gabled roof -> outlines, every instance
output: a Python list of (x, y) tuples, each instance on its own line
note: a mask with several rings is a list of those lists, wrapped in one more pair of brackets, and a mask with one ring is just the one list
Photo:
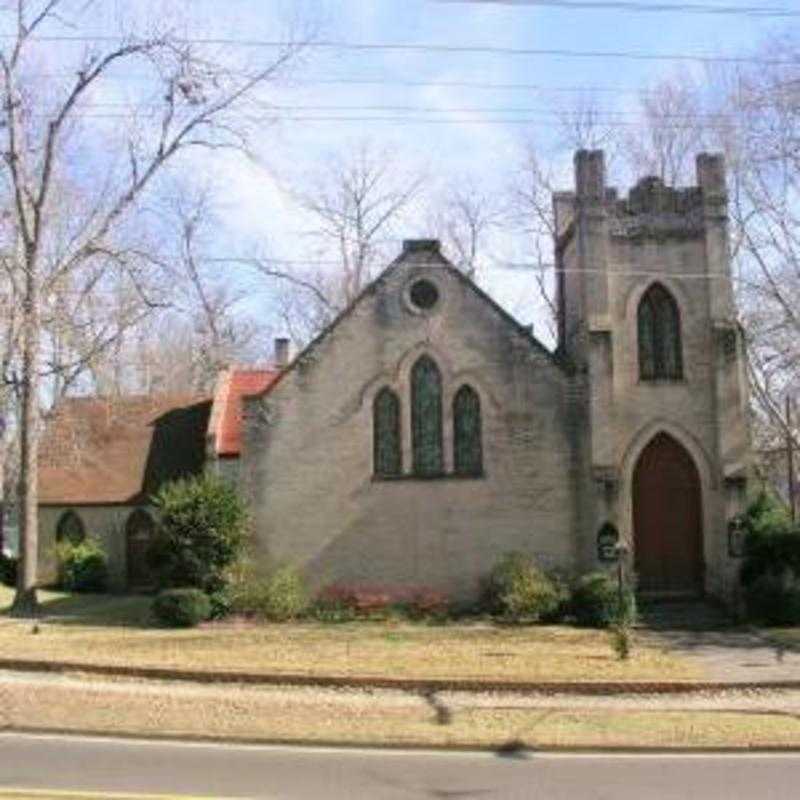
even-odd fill
[(208, 428), (209, 445), (217, 457), (238, 457), (241, 451), (242, 434), (243, 398), (248, 395), (259, 394), (266, 391), (278, 378), (280, 370), (276, 368), (241, 368), (230, 368), (220, 374), (214, 394), (213, 409)]
[(181, 395), (108, 398), (96, 397), (69, 398), (61, 401), (46, 424), (41, 444), (39, 466), (39, 502), (46, 505), (143, 504), (164, 482), (202, 471), (205, 458), (205, 438), (211, 402), (205, 397)]
[(556, 367), (565, 372), (569, 371), (568, 365), (558, 354), (551, 351), (534, 336), (531, 329), (521, 324), (441, 253), (439, 240), (404, 240), (402, 253), (381, 272), (364, 290), (319, 333), (264, 390), (252, 394), (262, 396), (274, 390), (284, 378), (315, 350), (346, 317), (350, 316), (356, 307), (367, 297), (375, 293), (388, 279), (399, 268), (426, 266), (444, 270), (454, 276), (493, 309), (496, 314), (538, 353), (549, 359)]

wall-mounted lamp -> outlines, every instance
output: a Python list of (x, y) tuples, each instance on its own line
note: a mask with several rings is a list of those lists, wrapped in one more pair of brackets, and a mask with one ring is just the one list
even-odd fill
[(742, 558), (745, 554), (745, 548), (746, 528), (744, 522), (741, 516), (735, 516), (728, 522), (728, 553), (731, 558)]

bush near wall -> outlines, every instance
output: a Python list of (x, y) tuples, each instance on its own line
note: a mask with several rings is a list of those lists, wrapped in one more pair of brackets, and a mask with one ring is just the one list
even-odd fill
[(0, 552), (0, 583), (11, 588), (15, 588), (17, 581), (17, 559), (9, 557)]
[(106, 554), (99, 541), (88, 536), (84, 541), (77, 543), (65, 540), (56, 546), (56, 553), (58, 568), (58, 586), (65, 591), (74, 592), (106, 592), (108, 575), (108, 562)]
[(787, 625), (800, 624), (800, 528), (793, 526), (787, 511), (775, 498), (766, 493), (761, 493), (748, 508), (742, 519), (746, 531), (745, 548), (745, 557), (740, 570), (740, 578), (747, 614), (750, 619), (770, 625)]
[(231, 581), (230, 591), (231, 611), (250, 617), (260, 618), (276, 622), (288, 621), (302, 617), (309, 608), (309, 597), (304, 578), (299, 570), (290, 565), (283, 565), (266, 572), (260, 572), (252, 560), (245, 560), (237, 566)]
[(192, 588), (163, 590), (154, 598), (152, 608), (155, 618), (164, 625), (171, 627), (194, 627), (204, 620), (208, 619), (211, 612), (211, 606), (208, 596), (198, 589)]
[(317, 596), (312, 611), (315, 617), (321, 621), (342, 622), (358, 619), (384, 619), (394, 615), (416, 620), (440, 620), (446, 618), (450, 609), (450, 602), (446, 593), (427, 587), (394, 586), (382, 584), (352, 583), (334, 583), (323, 588)]
[(570, 608), (577, 624), (583, 626), (605, 628), (612, 625), (629, 626), (636, 621), (636, 604), (634, 590), (628, 585), (623, 585), (622, 600), (621, 604), (618, 581), (606, 572), (598, 571), (580, 577), (573, 587)]
[(223, 610), (227, 605), (224, 595), (228, 582), (228, 570), (241, 554), (246, 535), (247, 515), (243, 501), (231, 486), (217, 476), (205, 474), (194, 478), (177, 480), (164, 486), (153, 499), (159, 513), (159, 522), (147, 557), (159, 588), (197, 588), (209, 595), (219, 597), (216, 607)]
[(548, 574), (537, 565), (532, 557), (518, 552), (511, 552), (502, 556), (495, 565), (487, 578), (483, 593), (482, 606), (486, 611), (510, 621), (553, 622), (563, 616), (568, 598), (568, 591), (563, 581), (556, 576)]

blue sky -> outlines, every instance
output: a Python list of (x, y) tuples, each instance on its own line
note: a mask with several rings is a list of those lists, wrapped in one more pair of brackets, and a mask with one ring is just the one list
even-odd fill
[[(404, 116), (402, 112), (380, 108), (477, 109), (463, 112), (433, 111), (413, 116), (448, 121), (443, 124), (413, 124), (380, 121), (322, 122), (286, 119), (266, 129), (256, 142), (256, 163), (231, 155), (201, 155), (191, 177), (214, 186), (221, 225), (215, 235), (219, 256), (256, 249), (278, 258), (302, 258), (308, 253), (300, 233), (310, 224), (285, 191), (285, 187), (302, 182), (326, 156), (342, 151), (359, 139), (369, 138), (375, 146), (395, 152), (400, 163), (410, 171), (423, 170), (431, 177), (430, 195), (438, 191), (440, 179), (465, 177), (502, 196), (521, 160), (523, 144), (533, 138), (540, 153), (553, 160), (566, 188), (570, 188), (569, 153), (554, 151), (554, 108), (568, 105), (575, 94), (557, 91), (566, 87), (595, 87), (598, 104), (607, 109), (631, 109), (638, 90), (681, 67), (701, 74), (700, 67), (668, 61), (376, 50), (358, 52), (311, 48), (286, 82), (273, 89), (270, 99), (278, 105), (310, 107), (296, 116)], [(115, 11), (172, 19), (187, 36), (255, 40), (284, 39), (288, 22), (311, 27), (315, 39), (365, 43), (393, 43), (737, 56), (751, 52), (770, 34), (791, 28), (793, 21), (736, 16), (559, 9), (502, 3), (446, 2), (435, 0), (144, 0), (109, 3), (110, 14), (96, 17), (97, 31), (113, 28)], [(487, 271), (483, 283), (503, 305), (527, 322), (538, 314), (531, 276), (498, 268)], [(536, 84), (541, 90), (476, 89), (453, 86), (397, 86), (398, 81), (434, 83)], [(494, 244), (505, 257), (524, 260), (527, 242), (506, 237)], [(263, 48), (225, 45), (231, 59), (256, 61), (269, 55)], [(408, 219), (398, 238), (426, 235), (424, 214)], [(123, 98), (135, 81), (121, 80), (106, 91)], [(375, 85), (319, 83), (338, 79), (378, 81)], [(776, 6), (780, 0), (747, 0), (747, 6)], [(501, 120), (532, 116), (537, 122), (523, 125)], [(529, 108), (535, 111), (517, 115), (490, 109)], [(354, 107), (352, 111), (325, 111), (328, 106)], [(746, 0), (708, 0), (723, 5)], [(782, 0), (790, 8), (797, 0)]]
[[(367, 136), (377, 144), (397, 151), (411, 169), (423, 169), (433, 176), (472, 176), (477, 183), (504, 193), (512, 171), (518, 166), (523, 143), (531, 138), (557, 161), (569, 189), (569, 154), (552, 152), (554, 129), (551, 112), (558, 104), (569, 105), (573, 93), (554, 91), (568, 87), (595, 87), (602, 108), (619, 109), (633, 106), (638, 90), (679, 68), (701, 74), (699, 65), (664, 61), (483, 54), (371, 51), (354, 53), (323, 49), (310, 51), (302, 68), (295, 72), (295, 86), (278, 91), (276, 101), (299, 106), (348, 106), (488, 109), (517, 107), (541, 109), (541, 113), (506, 116), (535, 116), (539, 124), (523, 125), (476, 121), (502, 118), (502, 113), (477, 112), (427, 115), (454, 120), (446, 124), (397, 124), (385, 122), (335, 122), (285, 121), (268, 133), (260, 154), (263, 168), (225, 166), (234, 179), (226, 200), (243, 235), (261, 228), (274, 255), (292, 258), (298, 255), (297, 228), (306, 224), (274, 182), (295, 179), (329, 153), (344, 149), (353, 140)], [(435, 0), (332, 0), (310, 4), (320, 38), (360, 43), (403, 43), (712, 55), (736, 55), (751, 52), (770, 34), (787, 28), (787, 21), (736, 16), (554, 9), (496, 3), (442, 2)], [(304, 15), (297, 3), (266, 4), (257, 0), (228, 0), (224, 34), (237, 38), (273, 38), (287, 11)], [(498, 269), (485, 275), (486, 286), (512, 313), (529, 318), (537, 314), (536, 304), (520, 301), (534, 294), (530, 276)], [(395, 86), (396, 80), (446, 83), (537, 84), (543, 91)], [(210, 12), (218, 3), (194, 2), (207, 29), (219, 35), (221, 22)], [(383, 85), (334, 85), (313, 83), (320, 78), (388, 81)], [(381, 111), (318, 111), (297, 112), (299, 116), (328, 115), (381, 116)], [(507, 241), (499, 244), (510, 257), (524, 258), (525, 243)], [(410, 222), (408, 236), (425, 234)], [(775, 6), (775, 2), (754, 1), (747, 5)]]

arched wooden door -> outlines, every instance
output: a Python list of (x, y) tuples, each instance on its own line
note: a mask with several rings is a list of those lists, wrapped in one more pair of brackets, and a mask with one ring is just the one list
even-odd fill
[(702, 592), (703, 583), (702, 500), (700, 479), (693, 459), (681, 444), (664, 432), (654, 437), (641, 454), (633, 475), (633, 504), (635, 565), (640, 592)]
[(128, 588), (134, 590), (148, 589), (153, 587), (154, 582), (147, 558), (147, 552), (153, 537), (155, 526), (152, 517), (145, 511), (140, 508), (131, 513), (126, 524), (127, 560), (127, 572)]

